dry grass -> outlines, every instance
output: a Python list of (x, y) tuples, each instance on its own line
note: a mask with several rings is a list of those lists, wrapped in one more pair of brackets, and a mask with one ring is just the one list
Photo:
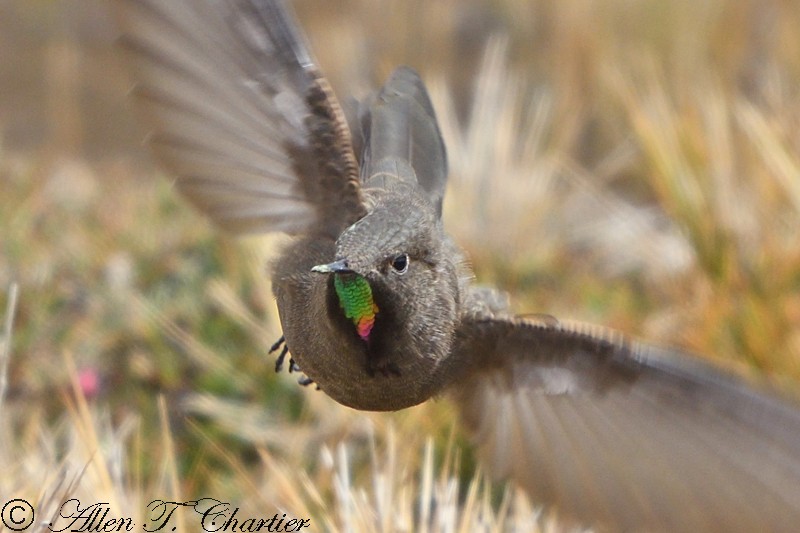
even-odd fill
[[(264, 265), (276, 243), (270, 238), (237, 243), (218, 235), (176, 197), (168, 182), (149, 166), (123, 93), (128, 83), (113, 51), (103, 2), (17, 0), (0, 4), (0, 150), (0, 301), (16, 319), (3, 333), (0, 430), (0, 495), (37, 501), (37, 519), (48, 518), (67, 497), (109, 502), (116, 514), (142, 522), (150, 500), (216, 497), (240, 506), (244, 517), (285, 513), (311, 519), (315, 529), (429, 531), (555, 529), (555, 523), (532, 515), (522, 495), (485, 483), (444, 401), (393, 414), (357, 414), (273, 371), (265, 350), (279, 334)], [(348, 0), (346, 10), (322, 1), (305, 0), (297, 5), (324, 67), (340, 91), (362, 92), (400, 62), (418, 67), (428, 81), (448, 145), (452, 174), (446, 209), (447, 227), (470, 254), (479, 281), (508, 289), (518, 309), (599, 322), (639, 336), (760, 369), (793, 392), (800, 377), (800, 13), (797, 2), (712, 1), (494, 1)], [(81, 389), (78, 378), (89, 373), (100, 377), (97, 392)], [(196, 516), (180, 515), (191, 530)], [(9, 288), (20, 287), (15, 306)]]

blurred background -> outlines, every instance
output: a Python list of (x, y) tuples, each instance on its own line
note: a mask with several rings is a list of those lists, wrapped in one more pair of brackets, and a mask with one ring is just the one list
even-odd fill
[[(153, 166), (142, 140), (146, 133), (126, 95), (132, 84), (114, 42), (117, 32), (110, 2), (94, 0), (0, 0), (0, 306), (15, 317), (0, 338), (0, 460), (11, 468), (0, 479), (0, 494), (27, 498), (47, 515), (66, 495), (111, 502), (118, 515), (139, 516), (154, 498), (185, 500), (208, 494), (269, 516), (280, 509), (324, 529), (358, 530), (480, 527), (557, 529), (557, 524), (531, 514), (521, 494), (484, 480), (446, 400), (391, 414), (359, 413), (335, 404), (322, 393), (296, 385), (296, 375), (276, 375), (268, 348), (280, 335), (266, 271), (279, 236), (234, 241), (219, 233), (177, 196), (168, 178)], [(800, 2), (789, 0), (606, 0), (345, 0), (296, 0), (294, 5), (322, 67), (345, 105), (379, 85), (397, 64), (418, 68), (429, 87), (448, 147), (451, 175), (445, 210), (446, 226), (470, 257), (478, 281), (509, 291), (516, 310), (600, 323), (656, 343), (673, 345), (764, 377), (789, 395), (797, 395), (800, 361)]]

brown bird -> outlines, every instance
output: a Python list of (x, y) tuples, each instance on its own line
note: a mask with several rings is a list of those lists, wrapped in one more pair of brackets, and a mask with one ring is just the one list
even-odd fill
[(295, 364), (333, 400), (360, 410), (398, 410), (444, 394), (453, 400), (495, 478), (514, 478), (534, 499), (586, 524), (621, 530), (702, 531), (795, 531), (800, 525), (800, 410), (790, 402), (688, 355), (635, 342), (602, 328), (511, 315), (501, 293), (474, 287), (462, 253), (444, 231), (440, 213), (447, 175), (445, 148), (426, 89), (413, 69), (398, 67), (379, 92), (362, 104), (357, 120), (350, 126), (285, 4), (279, 0), (117, 0), (125, 47), (137, 80), (135, 96), (152, 132), (148, 138), (158, 159), (175, 178), (180, 192), (222, 228), (234, 233), (281, 231), (297, 236), (274, 263), (272, 281), (287, 347)]

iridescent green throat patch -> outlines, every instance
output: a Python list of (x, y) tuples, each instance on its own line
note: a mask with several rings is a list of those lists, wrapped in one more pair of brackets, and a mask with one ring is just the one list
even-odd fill
[(341, 306), (347, 318), (351, 319), (355, 325), (358, 334), (364, 341), (368, 340), (371, 331), (374, 325), (378, 308), (373, 299), (371, 288), (368, 281), (362, 276), (355, 274), (344, 275), (334, 274), (334, 285)]

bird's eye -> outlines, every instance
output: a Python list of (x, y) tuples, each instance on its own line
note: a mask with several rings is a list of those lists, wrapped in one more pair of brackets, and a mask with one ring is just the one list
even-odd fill
[(391, 266), (394, 271), (399, 274), (403, 274), (407, 271), (409, 264), (409, 259), (408, 254), (403, 253), (398, 255), (391, 260)]

